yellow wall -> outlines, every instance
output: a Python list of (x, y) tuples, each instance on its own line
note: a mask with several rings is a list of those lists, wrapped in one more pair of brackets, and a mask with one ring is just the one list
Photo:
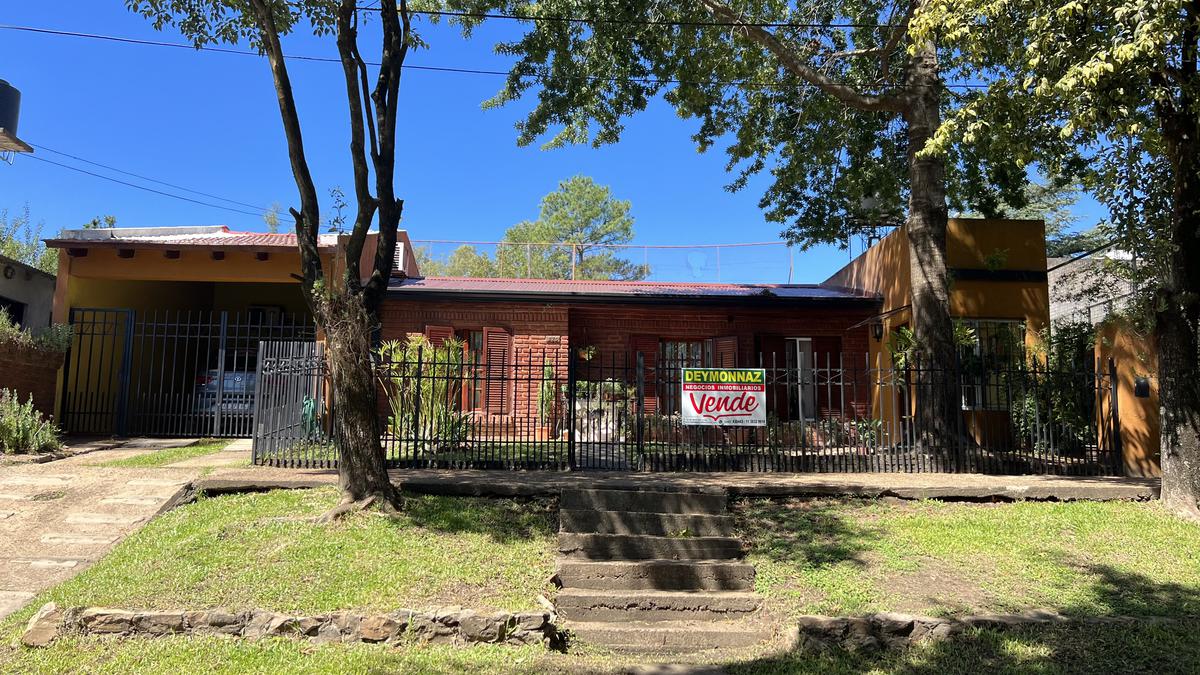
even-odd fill
[[(1040, 220), (950, 219), (947, 233), (947, 267), (955, 269), (1036, 272), (1044, 275), (1046, 268), (1044, 223)], [(911, 292), (909, 250), (905, 229), (898, 228), (826, 280), (826, 284), (877, 293), (882, 297), (881, 311), (884, 334), (883, 340), (870, 339), (870, 356), (872, 367), (887, 368), (892, 365), (887, 343), (889, 334), (911, 322)], [(1049, 294), (1045, 279), (1038, 281), (987, 280), (953, 280), (950, 290), (950, 314), (957, 318), (994, 319), (1020, 319), (1026, 322), (1026, 341), (1031, 350), (1039, 343), (1041, 331), (1049, 324)], [(893, 402), (874, 388), (874, 410), (885, 419), (892, 419)]]
[[(1104, 372), (1108, 372), (1108, 359), (1113, 359), (1117, 373), (1117, 413), (1123, 467), (1126, 475), (1138, 477), (1161, 477), (1160, 444), (1161, 439), (1157, 350), (1152, 337), (1140, 334), (1124, 321), (1111, 319), (1098, 329), (1095, 350), (1096, 356)], [(1100, 394), (1100, 437), (1103, 443), (1112, 440), (1112, 427), (1108, 413), (1111, 394), (1106, 390)], [(1140, 398), (1135, 397), (1135, 382), (1138, 377), (1148, 377), (1150, 397)]]

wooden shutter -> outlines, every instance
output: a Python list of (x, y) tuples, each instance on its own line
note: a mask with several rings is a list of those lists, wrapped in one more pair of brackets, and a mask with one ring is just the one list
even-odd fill
[(511, 335), (505, 328), (485, 327), (483, 331), (483, 363), (486, 380), (485, 389), (485, 409), (490, 414), (505, 414), (508, 408), (507, 401), (510, 388), (508, 379), (511, 345)]
[(738, 340), (736, 336), (714, 338), (714, 366), (720, 368), (737, 368)]
[(446, 340), (453, 339), (455, 336), (454, 328), (449, 326), (427, 325), (425, 328), (424, 335), (433, 347), (437, 348), (442, 346)]
[(842, 377), (840, 370), (841, 364), (841, 338), (837, 336), (814, 336), (812, 340), (816, 385), (817, 412), (819, 417), (841, 417), (843, 413), (842, 407), (843, 397), (848, 402), (852, 396), (853, 385)]
[(648, 414), (655, 414), (659, 410), (657, 389), (659, 346), (659, 340), (658, 336), (636, 335), (630, 337), (630, 352), (631, 376), (636, 366), (636, 359), (639, 352), (643, 355), (644, 377), (644, 411)]

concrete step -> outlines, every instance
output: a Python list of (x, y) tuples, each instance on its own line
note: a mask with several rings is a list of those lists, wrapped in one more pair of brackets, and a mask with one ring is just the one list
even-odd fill
[(669, 591), (607, 591), (584, 589), (563, 589), (558, 595), (556, 602), (557, 611), (565, 620), (586, 622), (671, 621), (718, 621), (744, 618), (759, 608), (759, 596), (749, 592)]
[(642, 535), (586, 534), (559, 532), (558, 537), (560, 557), (578, 560), (729, 560), (740, 558), (743, 553), (740, 541), (732, 537), (673, 537)]
[(730, 622), (665, 621), (661, 622), (648, 622), (632, 621), (620, 623), (600, 622), (569, 622), (565, 625), (581, 643), (606, 647), (619, 651), (683, 653), (725, 648), (741, 648), (751, 646), (771, 638), (771, 631), (763, 626), (744, 621)]
[(609, 511), (564, 509), (559, 511), (560, 529), (565, 532), (607, 534), (640, 534), (662, 536), (732, 536), (734, 528), (733, 516), (642, 512), (638, 511)]
[(561, 495), (560, 508), (568, 510), (622, 511), (661, 513), (722, 515), (726, 513), (728, 497), (724, 493), (702, 492), (676, 492), (588, 489), (578, 490), (564, 490)]
[(580, 561), (562, 560), (558, 567), (558, 576), (564, 588), (604, 590), (693, 590), (716, 591), (753, 591), (756, 569), (751, 565), (739, 562), (717, 561), (650, 560), (642, 561)]

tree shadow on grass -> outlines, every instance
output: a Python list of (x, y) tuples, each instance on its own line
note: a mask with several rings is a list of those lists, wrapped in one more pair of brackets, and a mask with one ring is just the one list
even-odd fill
[(557, 530), (557, 505), (554, 500), (544, 499), (493, 498), (477, 497), (453, 497), (404, 493), (403, 521), (394, 522), (396, 527), (404, 527), (410, 524), (436, 531), (450, 534), (475, 533), (487, 535), (500, 544), (552, 536)]
[[(1200, 673), (1200, 589), (1169, 583), (1159, 583), (1141, 575), (1098, 564), (1089, 569), (1096, 577), (1088, 602), (1075, 606), (1050, 608), (1077, 620), (1070, 622), (968, 630), (942, 642), (926, 642), (903, 649), (888, 651), (815, 650), (804, 645), (792, 651), (727, 665), (730, 674), (872, 672), (911, 674), (984, 673)], [(1137, 622), (1114, 618), (1119, 615), (1143, 618)], [(1144, 620), (1148, 617), (1164, 617), (1168, 620)]]
[(777, 562), (814, 568), (828, 567), (847, 562), (862, 566), (868, 564), (862, 555), (871, 548), (870, 541), (879, 535), (878, 529), (853, 517), (853, 513), (844, 501), (791, 499), (780, 501), (757, 500), (740, 502), (735, 509), (739, 527), (753, 554), (760, 555)]

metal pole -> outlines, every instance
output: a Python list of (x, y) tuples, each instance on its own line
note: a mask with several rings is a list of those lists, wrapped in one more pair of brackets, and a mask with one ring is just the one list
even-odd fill
[(222, 311), (220, 315), (220, 329), (218, 355), (218, 368), (216, 402), (214, 417), (213, 435), (219, 437), (221, 433), (221, 414), (223, 403), (226, 347), (227, 329), (227, 312)]
[(571, 279), (574, 280), (576, 279), (577, 247), (577, 244), (571, 243)]
[(636, 408), (637, 416), (635, 432), (636, 449), (639, 457), (644, 457), (644, 423), (645, 381), (645, 369), (644, 356), (642, 352), (638, 351), (636, 357), (636, 368), (637, 402)]
[(567, 360), (567, 393), (568, 457), (568, 470), (576, 470), (576, 449), (575, 445), (576, 429), (576, 382), (575, 355), (568, 350)]

